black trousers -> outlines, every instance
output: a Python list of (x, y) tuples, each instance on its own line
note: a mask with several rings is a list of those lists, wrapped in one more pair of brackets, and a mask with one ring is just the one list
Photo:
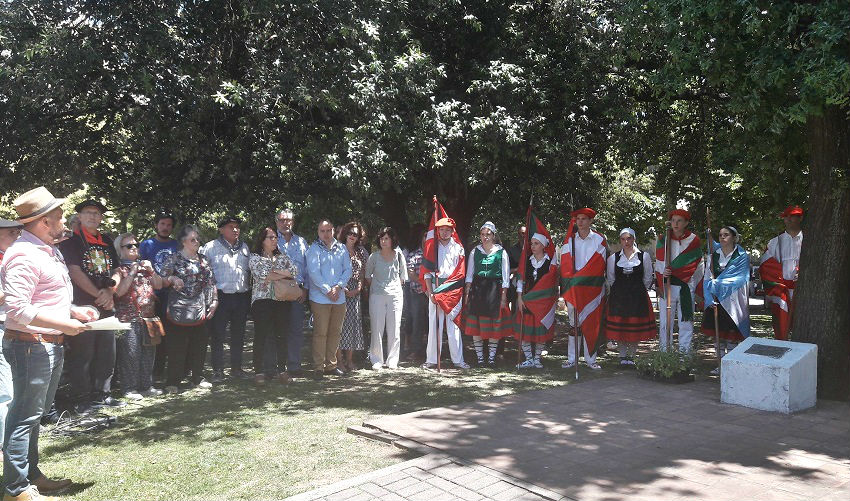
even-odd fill
[(191, 372), (191, 381), (196, 384), (200, 383), (205, 362), (208, 336), (205, 324), (193, 326), (183, 326), (175, 324), (169, 321), (167, 327), (167, 335), (170, 339), (167, 346), (168, 358), (166, 386), (177, 386), (186, 372), (187, 356), (189, 361)]
[(287, 345), (287, 340), (289, 336), (290, 324), (289, 318), (291, 309), (290, 305), (286, 302), (269, 299), (257, 299), (252, 305), (252, 311), (254, 322), (253, 363), (255, 374), (263, 373), (267, 376), (273, 377), (280, 373), (285, 372), (288, 352)]
[(99, 399), (108, 395), (111, 391), (111, 383), (114, 372), (116, 357), (116, 336), (115, 331), (85, 331), (77, 336), (66, 336), (68, 373), (72, 400), (82, 402), (92, 398)]

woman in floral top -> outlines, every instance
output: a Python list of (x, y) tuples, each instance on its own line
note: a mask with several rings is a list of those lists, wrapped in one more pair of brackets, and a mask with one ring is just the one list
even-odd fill
[[(206, 356), (207, 336), (206, 321), (212, 317), (217, 306), (217, 293), (214, 277), (208, 259), (199, 253), (201, 241), (198, 228), (193, 225), (186, 225), (177, 233), (178, 251), (170, 255), (162, 265), (161, 274), (173, 288), (169, 293), (168, 322), (166, 330), (169, 339), (167, 343), (167, 355), (168, 361), (166, 391), (176, 393), (178, 384), (184, 375), (187, 354), (191, 362), (191, 385), (209, 389), (212, 385), (203, 379), (202, 373)], [(201, 322), (194, 325), (178, 325), (172, 321), (171, 316), (180, 312), (172, 312), (172, 304), (177, 305), (173, 300), (182, 300), (187, 302), (200, 301), (204, 303), (204, 314)]]
[(277, 378), (284, 383), (289, 382), (289, 376), (286, 370), (288, 329), (290, 309), (286, 303), (275, 299), (271, 282), (276, 280), (293, 279), (297, 274), (297, 269), (287, 255), (279, 251), (277, 244), (277, 232), (268, 226), (260, 230), (255, 238), (249, 262), (249, 266), (252, 274), (252, 313), (254, 321), (254, 331), (253, 358), (256, 382), (261, 385), (269, 378)]
[(114, 240), (114, 246), (122, 262), (118, 268), (121, 278), (115, 293), (115, 307), (117, 320), (131, 323), (131, 329), (123, 332), (117, 339), (117, 351), (118, 367), (122, 388), (127, 398), (134, 400), (140, 400), (146, 396), (161, 395), (161, 391), (152, 387), (152, 375), (155, 353), (155, 346), (151, 344), (151, 336), (143, 319), (155, 316), (155, 301), (154, 290), (162, 288), (164, 280), (155, 273), (150, 262), (139, 260), (139, 246), (136, 237), (130, 233), (124, 233)]

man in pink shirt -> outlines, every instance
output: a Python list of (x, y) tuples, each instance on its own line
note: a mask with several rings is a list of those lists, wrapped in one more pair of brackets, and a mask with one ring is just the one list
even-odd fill
[(11, 367), (13, 384), (13, 399), (8, 411), (4, 463), (5, 500), (43, 500), (41, 493), (56, 492), (71, 485), (71, 480), (50, 480), (38, 468), (38, 435), (41, 416), (52, 404), (62, 370), (64, 355), (63, 346), (64, 336), (72, 336), (89, 329), (84, 323), (98, 318), (95, 309), (76, 307), (71, 304), (72, 285), (63, 257), (53, 244), (64, 234), (64, 219), (61, 205), (64, 199), (56, 199), (42, 186), (20, 196), (13, 203), (24, 227), (20, 237), (5, 253), (0, 271), (0, 281), (7, 305), (3, 353)]

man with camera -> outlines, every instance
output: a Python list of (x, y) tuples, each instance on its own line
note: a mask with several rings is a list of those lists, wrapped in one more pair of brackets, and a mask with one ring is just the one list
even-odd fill
[[(75, 206), (80, 222), (80, 227), (70, 238), (60, 243), (59, 247), (65, 259), (73, 285), (74, 304), (78, 306), (88, 305), (97, 308), (102, 318), (114, 315), (113, 294), (120, 277), (116, 270), (120, 263), (111, 239), (99, 230), (106, 207), (97, 200), (88, 199)], [(85, 413), (93, 406), (121, 406), (126, 404), (111, 397), (111, 382), (114, 370), (116, 353), (116, 339), (114, 331), (92, 331), (67, 339), (70, 390), (76, 413)]]

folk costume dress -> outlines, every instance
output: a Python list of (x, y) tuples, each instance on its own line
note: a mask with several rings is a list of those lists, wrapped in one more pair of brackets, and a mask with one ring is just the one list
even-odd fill
[[(693, 332), (694, 304), (698, 286), (702, 280), (704, 271), (702, 243), (700, 237), (686, 229), (682, 236), (678, 238), (671, 234), (670, 252), (669, 261), (672, 273), (671, 278), (670, 296), (672, 313), (671, 318), (678, 314), (679, 338), (679, 350), (683, 352), (689, 352), (691, 348)], [(659, 289), (660, 337), (661, 350), (666, 351), (668, 344), (672, 345), (672, 340), (667, 339), (667, 319), (666, 314), (667, 298), (663, 297), (664, 291), (663, 274), (668, 261), (665, 255), (665, 237), (660, 237), (657, 242), (655, 272)]]
[(628, 258), (622, 249), (607, 258), (607, 282), (610, 288), (605, 330), (607, 339), (618, 341), (619, 353), (622, 365), (629, 365), (639, 342), (656, 338), (657, 328), (652, 305), (647, 291), (651, 287), (653, 280), (652, 262), (649, 253), (636, 249)]
[(501, 308), (501, 290), (509, 288), (510, 266), (508, 254), (501, 245), (493, 244), (488, 254), (480, 244), (470, 253), (466, 276), (466, 283), (471, 284), (469, 295), (469, 302), (466, 306), (465, 319), (465, 334), (473, 337), (473, 341), (479, 364), (483, 363), (483, 340), (487, 338), (489, 347), (489, 363), (494, 364), (496, 355), (497, 341), (503, 337), (512, 335), (510, 310)]
[(748, 294), (750, 270), (749, 256), (741, 246), (737, 245), (730, 254), (725, 255), (718, 243), (713, 242), (714, 251), (711, 257), (714, 280), (706, 273), (704, 284), (705, 303), (707, 307), (703, 315), (702, 332), (713, 340), (715, 336), (715, 318), (712, 306), (715, 300), (719, 303), (718, 320), (720, 346), (716, 346), (718, 357), (721, 357), (750, 335), (750, 323), (748, 307)]
[(516, 313), (515, 318), (515, 337), (520, 344), (526, 359), (519, 368), (533, 367), (538, 368), (543, 367), (540, 357), (541, 347), (547, 342), (553, 339), (555, 324), (555, 313), (558, 295), (559, 270), (548, 254), (544, 253), (542, 259), (538, 260), (534, 255), (530, 255), (526, 261), (525, 276), (519, 279), (517, 283), (518, 294), (522, 294), (523, 304), (523, 310)]
[(799, 266), (799, 262), (803, 236), (802, 230), (794, 237), (786, 231), (769, 241), (767, 250), (762, 257), (759, 271), (765, 290), (765, 300), (769, 303), (773, 319), (773, 328), (776, 339), (788, 340), (791, 317), (791, 308)]

